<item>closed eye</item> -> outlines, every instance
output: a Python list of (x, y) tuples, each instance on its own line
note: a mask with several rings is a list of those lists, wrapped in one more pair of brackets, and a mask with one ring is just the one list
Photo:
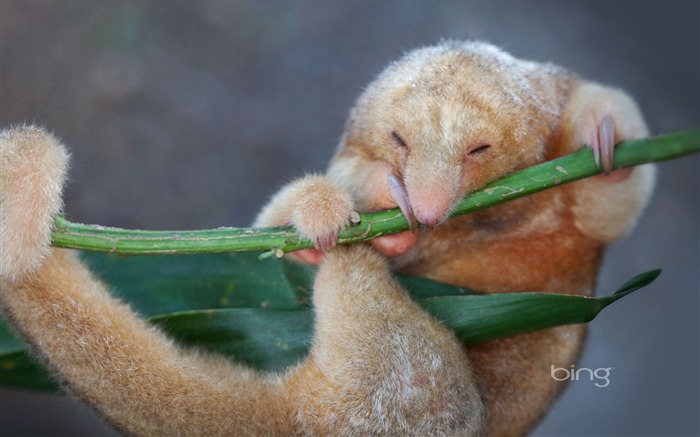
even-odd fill
[(479, 146), (472, 150), (468, 152), (468, 155), (477, 155), (482, 154), (488, 150), (489, 148), (490, 150), (491, 145), (487, 144), (486, 144)]
[(408, 146), (406, 142), (396, 131), (392, 131), (391, 135), (395, 143), (399, 146), (404, 148), (408, 148)]

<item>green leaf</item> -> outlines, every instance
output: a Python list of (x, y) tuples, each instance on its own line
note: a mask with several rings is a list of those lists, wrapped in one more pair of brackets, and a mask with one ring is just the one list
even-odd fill
[(25, 349), (0, 353), (0, 386), (5, 387), (47, 392), (57, 392), (61, 390), (59, 386), (49, 375), (42, 365), (40, 364), (29, 355)]
[[(95, 273), (111, 286), (115, 294), (183, 344), (192, 345), (229, 356), (235, 360), (262, 370), (280, 370), (301, 360), (307, 352), (312, 338), (313, 313), (309, 306), (315, 268), (283, 260), (274, 259), (259, 261), (256, 253), (217, 254), (184, 256), (123, 258), (113, 255), (98, 253), (84, 253), (83, 257)], [(399, 280), (419, 304), (453, 330), (464, 343), (472, 344), (496, 338), (559, 325), (589, 322), (606, 306), (623, 296), (652, 282), (661, 271), (651, 271), (627, 281), (614, 295), (598, 298), (542, 293), (484, 294), (416, 277), (399, 276)], [(41, 367), (27, 354), (25, 346), (13, 336), (5, 324), (0, 322), (0, 386), (55, 392), (59, 388)]]
[(434, 298), (418, 302), (433, 316), (455, 331), (458, 337), (464, 344), (474, 344), (493, 339), (561, 325), (590, 322), (604, 308), (612, 302), (607, 298), (594, 298), (557, 294), (527, 292), (525, 293), (509, 293), (473, 296)]
[(614, 296), (625, 295), (644, 287), (648, 285), (654, 281), (661, 273), (661, 269), (654, 270), (639, 274), (627, 281), (616, 291), (615, 290)]
[(259, 261), (254, 253), (238, 254), (216, 254), (133, 257), (121, 257), (114, 255), (90, 252), (83, 252), (82, 257), (97, 275), (114, 290), (115, 295), (128, 302), (141, 314), (149, 316), (200, 309), (243, 308), (296, 309), (307, 307), (313, 281), (314, 267), (298, 264), (290, 266), (291, 262), (278, 260)]
[(298, 362), (306, 355), (311, 342), (313, 317), (310, 309), (290, 310), (269, 310), (258, 308), (231, 308), (233, 309), (203, 310), (171, 314), (150, 319), (166, 332), (183, 343), (196, 345), (208, 350), (228, 355), (238, 362), (265, 370), (278, 371)]

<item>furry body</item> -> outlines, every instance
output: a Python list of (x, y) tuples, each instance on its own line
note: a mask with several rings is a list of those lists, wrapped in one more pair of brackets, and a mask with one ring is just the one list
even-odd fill
[(391, 276), (386, 259), (364, 244), (340, 249), (327, 256), (315, 279), (313, 302), (316, 309), (315, 338), (308, 358), (281, 374), (260, 374), (222, 357), (181, 348), (108, 293), (71, 251), (49, 247), (52, 213), (59, 209), (67, 156), (61, 144), (41, 129), (30, 127), (3, 130), (0, 157), (3, 164), (1, 218), (3, 247), (0, 282), (0, 298), (5, 316), (66, 389), (98, 411), (115, 428), (128, 435), (230, 436), (235, 435), (365, 435), (388, 434), (413, 435), (475, 435), (478, 431), (481, 406), (465, 352), (455, 336), (417, 306)]
[[(256, 226), (292, 223), (322, 248), (348, 220), (347, 211), (396, 207), (386, 180), (391, 173), (402, 178), (418, 222), (440, 226), (423, 228), (416, 237), (387, 237), (388, 242), (372, 241), (380, 250), (393, 256), (393, 270), (488, 292), (538, 291), (592, 296), (605, 245), (625, 234), (633, 225), (650, 196), (655, 178), (654, 166), (644, 166), (577, 182), (444, 222), (451, 208), (467, 193), (505, 174), (571, 153), (584, 145), (600, 148), (602, 126), (612, 121), (612, 143), (648, 136), (647, 128), (635, 103), (624, 92), (587, 82), (557, 67), (518, 60), (492, 46), (481, 43), (448, 43), (417, 50), (390, 66), (366, 89), (351, 112), (345, 134), (325, 176), (294, 181), (276, 195), (260, 214)], [(585, 325), (559, 327), (468, 347), (468, 353), (484, 408), (483, 435), (524, 435), (549, 408), (563, 384), (550, 378), (550, 365), (566, 367), (576, 361), (585, 335)], [(323, 185), (323, 199), (316, 198)], [(324, 205), (317, 208), (297, 205)]]
[(477, 43), (446, 43), (412, 52), (383, 72), (359, 99), (327, 175), (303, 178), (282, 189), (260, 213), (256, 226), (292, 223), (321, 248), (330, 248), (355, 209), (370, 210), (395, 206), (385, 180), (391, 174), (401, 177), (417, 220), (432, 227), (376, 246), (395, 257), (390, 264), (367, 246), (334, 249), (325, 255), (314, 286), (315, 335), (309, 358), (280, 375), (262, 375), (221, 358), (181, 349), (111, 296), (69, 251), (49, 248), (51, 216), (60, 209), (67, 156), (55, 139), (37, 128), (13, 128), (2, 132), (0, 192), (2, 303), (6, 316), (64, 385), (124, 433), (142, 435), (318, 434), (322, 435), (407, 434), (513, 435), (525, 433), (546, 410), (562, 386), (549, 375), (550, 365), (567, 366), (576, 358), (585, 332), (583, 326), (565, 326), (463, 348), (451, 333), (417, 307), (389, 275), (390, 268), (488, 292), (543, 291), (592, 295), (604, 246), (630, 229), (648, 198), (653, 182), (653, 168), (647, 166), (611, 179), (593, 178), (443, 223), (452, 206), (469, 191), (510, 172), (568, 153), (582, 145), (605, 141), (600, 120), (612, 119), (615, 142), (647, 135), (645, 125), (634, 103), (623, 93), (585, 82), (553, 66), (519, 61), (489, 45)]

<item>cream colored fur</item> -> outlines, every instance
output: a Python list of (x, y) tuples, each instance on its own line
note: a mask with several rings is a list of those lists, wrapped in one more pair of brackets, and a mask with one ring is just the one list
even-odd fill
[[(555, 328), (463, 348), (451, 333), (417, 307), (390, 276), (388, 261), (365, 245), (337, 248), (325, 254), (314, 286), (315, 334), (309, 358), (279, 375), (262, 375), (222, 358), (180, 348), (113, 297), (70, 252), (48, 247), (52, 215), (60, 210), (60, 191), (65, 179), (66, 153), (53, 137), (38, 128), (14, 128), (2, 132), (0, 191), (2, 261), (0, 298), (6, 316), (65, 386), (123, 432), (138, 435), (522, 435), (544, 414), (563, 385), (549, 377), (550, 365), (567, 366), (577, 357), (585, 330), (581, 325)], [(419, 221), (442, 223), (456, 201), (471, 190), (512, 171), (571, 152), (594, 136), (601, 116), (614, 117), (617, 141), (646, 135), (646, 128), (633, 102), (620, 92), (585, 82), (556, 67), (517, 60), (488, 44), (450, 42), (414, 51), (389, 66), (361, 95), (327, 175), (307, 177), (282, 189), (263, 210), (255, 225), (293, 224), (320, 247), (332, 246), (339, 230), (353, 217), (353, 211), (394, 206), (385, 181), (390, 173), (402, 177)], [(605, 244), (630, 229), (652, 191), (653, 170), (635, 169), (630, 177), (617, 184), (599, 176), (421, 230), (413, 248), (391, 262), (399, 270), (489, 292), (540, 291), (591, 295)], [(487, 143), (490, 148), (470, 153)]]
[[(645, 165), (637, 168), (629, 178), (617, 184), (606, 183), (605, 178), (596, 178), (575, 184), (577, 201), (572, 210), (576, 216), (576, 226), (585, 234), (605, 242), (611, 242), (623, 236), (632, 228), (651, 195), (655, 182), (655, 166)], [(612, 116), (616, 129), (616, 141), (640, 139), (649, 135), (648, 129), (636, 104), (629, 96), (619, 90), (607, 88), (596, 84), (585, 83), (578, 86), (572, 96), (563, 120), (570, 140), (569, 145), (590, 144), (595, 141), (593, 137), (597, 126), (605, 115)], [(593, 203), (596, 207), (590, 208)]]
[[(326, 175), (329, 187), (340, 187), (343, 192), (328, 196), (334, 210), (373, 210), (394, 207), (386, 179), (391, 173), (403, 178), (410, 202), (420, 222), (443, 223), (456, 202), (471, 191), (510, 172), (573, 152), (584, 145), (595, 146), (603, 116), (612, 118), (616, 143), (649, 135), (636, 104), (623, 92), (585, 81), (555, 66), (519, 60), (487, 44), (475, 42), (448, 42), (414, 51), (389, 66), (363, 93), (352, 111), (343, 137)], [(490, 292), (539, 291), (588, 295), (593, 293), (605, 244), (619, 238), (632, 228), (649, 198), (654, 184), (654, 166), (642, 166), (625, 176), (595, 177), (452, 220), (439, 226), (423, 228), (412, 250), (385, 250), (388, 245), (375, 244), (387, 253), (402, 254), (391, 261), (395, 270)], [(492, 436), (526, 434), (546, 412), (563, 385), (550, 378), (550, 365), (565, 367), (575, 362), (585, 335), (584, 326), (565, 326), (467, 347), (485, 412), (482, 434)], [(268, 203), (255, 225), (264, 226), (293, 223), (315, 242), (349, 222), (339, 218), (335, 227), (317, 233), (307, 231), (325, 209), (311, 208), (285, 188)], [(305, 180), (290, 183), (296, 193), (305, 192)], [(480, 153), (469, 153), (484, 145), (491, 145)]]
[(3, 230), (0, 234), (0, 275), (16, 279), (36, 270), (44, 257), (48, 254), (53, 215), (59, 212), (62, 206), (61, 192), (67, 168), (68, 155), (64, 148), (52, 137), (47, 137), (41, 129), (31, 126), (0, 130), (0, 170), (2, 174), (0, 181), (0, 226)]

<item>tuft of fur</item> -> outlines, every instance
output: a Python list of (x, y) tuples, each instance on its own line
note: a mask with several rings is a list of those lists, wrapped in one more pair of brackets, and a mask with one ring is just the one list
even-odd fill
[(68, 153), (58, 142), (56, 138), (37, 126), (19, 126), (0, 131), (0, 276), (15, 281), (37, 270), (49, 252), (53, 217), (62, 207), (61, 193), (67, 171)]

